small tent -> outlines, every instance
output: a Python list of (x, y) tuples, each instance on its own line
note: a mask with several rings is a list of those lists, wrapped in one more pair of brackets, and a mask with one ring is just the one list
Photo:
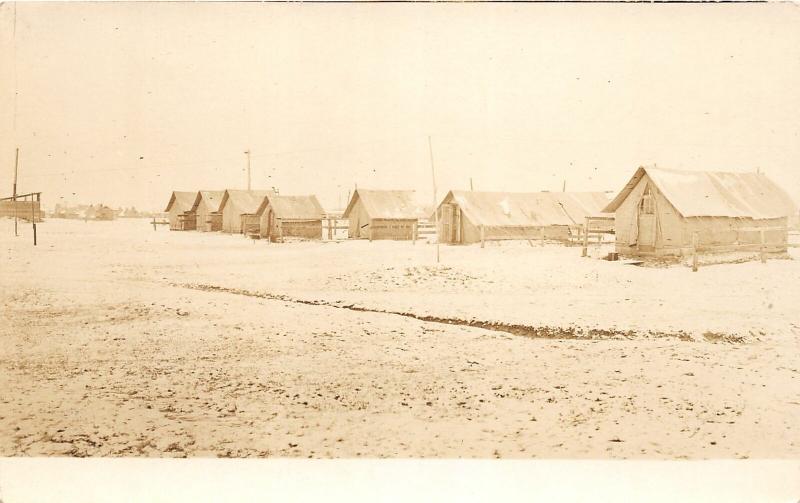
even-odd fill
[(281, 240), (286, 237), (295, 237), (309, 239), (322, 239), (322, 220), (325, 213), (315, 195), (291, 196), (274, 195), (265, 197), (255, 214), (259, 217), (259, 230), (260, 236), (274, 241)]
[(390, 190), (374, 190), (356, 189), (343, 215), (344, 218), (349, 220), (349, 238), (353, 239), (388, 240), (410, 240), (415, 238), (418, 221), (423, 216), (425, 209), (415, 202), (414, 191)]
[(272, 190), (237, 190), (229, 189), (224, 192), (220, 204), (219, 211), (222, 215), (221, 224), (221, 231), (228, 233), (242, 233), (242, 215), (254, 215), (267, 195), (276, 195)]
[(191, 210), (196, 193), (195, 192), (173, 191), (165, 210), (169, 221), (170, 230), (183, 230), (181, 227), (183, 220), (178, 217)]
[(198, 191), (193, 204), (191, 210), (196, 216), (196, 230), (205, 232), (220, 231), (222, 227), (222, 216), (219, 211), (221, 202), (225, 191)]
[(580, 232), (586, 217), (598, 215), (609, 200), (603, 192), (543, 192), (521, 193), (469, 191), (449, 191), (437, 209), (439, 226), (438, 231), (439, 240), (443, 243), (466, 244), (487, 240), (540, 239), (552, 239), (566, 241)]
[(682, 255), (690, 253), (695, 245), (700, 251), (711, 252), (734, 251), (749, 246), (760, 247), (762, 238), (769, 251), (785, 251), (787, 243), (787, 217), (797, 211), (795, 204), (781, 188), (763, 174), (751, 172), (728, 172), (688, 171), (649, 167), (639, 167), (626, 185), (603, 211), (615, 213), (616, 225), (616, 251), (625, 255)]

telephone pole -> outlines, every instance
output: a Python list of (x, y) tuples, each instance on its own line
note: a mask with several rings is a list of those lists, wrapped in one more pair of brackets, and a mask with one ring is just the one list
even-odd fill
[(432, 175), (433, 195), (433, 201), (434, 217), (436, 233), (436, 260), (438, 264), (440, 261), (439, 238), (439, 226), (437, 202), (437, 195), (434, 165), (434, 161), (431, 136), (429, 134), (428, 141)]
[(17, 146), (15, 157), (15, 163), (14, 176), (12, 198), (12, 203), (14, 207), (14, 220), (15, 236), (18, 236), (18, 230), (17, 207), (16, 203), (17, 189), (18, 168), (19, 154), (19, 149)]
[(247, 156), (247, 190), (250, 191), (251, 189), (251, 152), (249, 148), (248, 150), (244, 152)]

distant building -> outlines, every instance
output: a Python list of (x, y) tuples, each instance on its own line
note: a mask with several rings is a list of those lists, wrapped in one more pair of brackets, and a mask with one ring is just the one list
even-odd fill
[(169, 220), (170, 230), (184, 230), (185, 223), (185, 218), (179, 218), (179, 216), (191, 210), (196, 194), (195, 192), (187, 192), (173, 191), (165, 211)]
[(260, 236), (275, 241), (288, 237), (295, 237), (309, 239), (322, 239), (322, 220), (325, 213), (315, 195), (295, 196), (288, 196), (274, 195), (265, 197), (256, 212), (258, 219), (258, 228)]
[(622, 190), (604, 210), (616, 214), (616, 249), (618, 253), (628, 255), (681, 255), (691, 253), (696, 235), (698, 249), (707, 252), (735, 251), (745, 245), (760, 246), (762, 229), (771, 228), (763, 232), (765, 243), (771, 251), (785, 251), (787, 247), (787, 217), (797, 211), (795, 204), (781, 188), (763, 174), (726, 172), (684, 171), (652, 167), (640, 167)]
[(220, 207), (224, 193), (224, 191), (199, 191), (196, 195), (191, 211), (196, 214), (196, 230), (206, 232), (218, 231), (222, 230), (222, 215), (220, 212)]
[(242, 214), (254, 215), (263, 201), (264, 197), (276, 194), (270, 190), (237, 190), (229, 189), (224, 192), (220, 205), (219, 210), (222, 215), (221, 230), (227, 233), (242, 233)]
[(373, 190), (357, 189), (354, 193), (342, 217), (349, 220), (349, 238), (354, 239), (387, 240), (412, 240), (415, 236), (418, 222), (424, 215), (425, 209), (415, 201), (414, 191), (390, 190)]
[(603, 192), (544, 192), (522, 193), (465, 191), (450, 191), (438, 207), (438, 238), (441, 243), (464, 244), (480, 242), (482, 238), (486, 240), (544, 239), (566, 241), (578, 236), (587, 216), (598, 216), (610, 200)]
[(127, 218), (137, 218), (141, 216), (139, 212), (137, 211), (135, 207), (132, 207), (125, 209), (122, 214), (122, 217)]
[(107, 206), (101, 204), (94, 207), (94, 219), (97, 220), (107, 221), (111, 221), (116, 219), (117, 214), (115, 210)]

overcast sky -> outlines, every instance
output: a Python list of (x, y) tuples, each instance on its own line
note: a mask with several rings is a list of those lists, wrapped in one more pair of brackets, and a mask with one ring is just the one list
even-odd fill
[(798, 198), (800, 191), (800, 7), (789, 4), (652, 5), (555, 4), (293, 4), (172, 3), (4, 4), (0, 8), (0, 195), (11, 193), (15, 145), (21, 148), (19, 191), (43, 191), (46, 208), (62, 200), (163, 210), (171, 190), (245, 188), (246, 150), (251, 148), (253, 188), (277, 187), (285, 194), (316, 193), (327, 208), (339, 206), (353, 187), (415, 189), (427, 200), (432, 196), (428, 136), (432, 138), (439, 197), (451, 188), (467, 189), (471, 177), (477, 190), (560, 190), (565, 179), (568, 190), (619, 190), (638, 165), (734, 171), (762, 170)]

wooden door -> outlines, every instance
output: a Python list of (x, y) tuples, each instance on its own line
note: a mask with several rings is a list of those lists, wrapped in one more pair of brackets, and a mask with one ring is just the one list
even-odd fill
[(452, 225), (453, 229), (453, 243), (461, 243), (461, 211), (459, 207), (454, 205), (453, 208), (453, 221)]
[(440, 224), (440, 238), (442, 243), (452, 243), (452, 205), (448, 204), (443, 204), (441, 207), (441, 212), (439, 224)]
[(267, 239), (271, 241), (272, 240), (274, 224), (274, 215), (273, 211), (270, 209), (268, 210), (267, 227), (267, 236), (266, 234)]

